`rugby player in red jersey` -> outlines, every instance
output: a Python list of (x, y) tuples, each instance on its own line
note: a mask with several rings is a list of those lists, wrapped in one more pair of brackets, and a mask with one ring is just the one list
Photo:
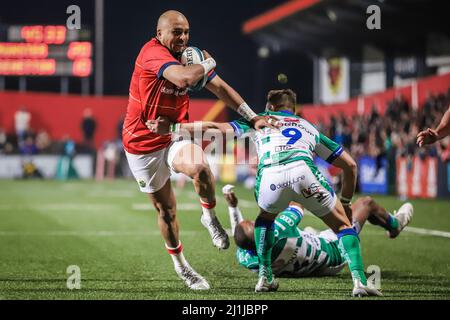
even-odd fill
[(179, 238), (179, 226), (176, 215), (176, 202), (169, 178), (171, 169), (175, 172), (184, 174), (192, 179), (202, 207), (201, 223), (206, 227), (210, 234), (214, 245), (220, 249), (228, 249), (229, 239), (217, 218), (214, 209), (216, 203), (214, 179), (201, 147), (188, 140), (172, 141), (172, 134), (162, 135), (151, 132), (146, 125), (146, 121), (156, 121), (160, 117), (168, 117), (172, 123), (188, 122), (189, 101), (188, 88), (208, 75), (208, 82), (206, 88), (252, 123), (255, 128), (273, 127), (272, 118), (257, 116), (238, 93), (233, 89), (214, 72), (216, 64), (213, 58), (204, 50), (206, 58), (200, 65), (183, 66), (178, 59), (189, 41), (189, 24), (185, 16), (179, 12), (171, 10), (164, 13), (159, 17), (156, 36), (143, 46), (136, 60), (130, 86), (128, 106), (123, 128), (123, 143), (129, 165), (133, 174), (139, 185), (141, 192), (147, 193), (158, 213), (158, 222), (167, 250), (172, 258), (176, 272), (189, 288), (196, 290), (210, 289), (208, 282), (191, 267), (183, 255), (183, 248)]

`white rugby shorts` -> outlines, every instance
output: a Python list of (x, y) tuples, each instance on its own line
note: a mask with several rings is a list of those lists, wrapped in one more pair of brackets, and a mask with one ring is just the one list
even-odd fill
[(255, 186), (255, 194), (259, 207), (267, 212), (277, 214), (286, 209), (289, 205), (290, 200), (300, 203), (308, 210), (318, 217), (322, 217), (328, 214), (334, 207), (337, 200), (335, 194), (324, 177), (313, 163), (308, 163), (303, 160), (299, 160), (294, 162), (268, 167), (263, 169), (257, 178), (257, 182)]
[(146, 193), (154, 193), (162, 188), (170, 177), (171, 173), (171, 170), (175, 171), (172, 166), (174, 158), (180, 149), (187, 145), (193, 143), (189, 140), (184, 140), (180, 141), (173, 141), (168, 147), (152, 153), (139, 155), (132, 154), (125, 151), (129, 166), (134, 177), (138, 183), (141, 192)]

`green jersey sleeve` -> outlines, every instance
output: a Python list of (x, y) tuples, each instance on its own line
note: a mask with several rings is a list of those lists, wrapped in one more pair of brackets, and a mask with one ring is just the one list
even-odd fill
[(314, 151), (319, 157), (325, 160), (329, 163), (332, 163), (335, 159), (339, 157), (343, 151), (343, 150), (342, 146), (341, 146), (329, 138), (321, 133), (320, 132), (319, 140), (316, 145)]
[(258, 258), (257, 254), (252, 251), (246, 250), (238, 247), (237, 251), (236, 252), (236, 257), (240, 265), (241, 265), (248, 269), (254, 269), (258, 270), (259, 267)]
[[(250, 132), (254, 129), (252, 123), (247, 120), (243, 118), (238, 119), (228, 123), (233, 127), (233, 129), (237, 137), (239, 137), (246, 133)], [(263, 113), (259, 113), (256, 115), (260, 116), (264, 116), (268, 114), (265, 112)]]
[(239, 137), (246, 133), (250, 132), (253, 128), (252, 124), (250, 122), (243, 118), (236, 120), (228, 123), (232, 126), (236, 136)]
[(303, 213), (299, 207), (295, 206), (290, 206), (284, 210), (275, 220), (275, 234), (276, 240), (284, 238), (296, 237), (301, 236), (297, 227), (303, 217)]

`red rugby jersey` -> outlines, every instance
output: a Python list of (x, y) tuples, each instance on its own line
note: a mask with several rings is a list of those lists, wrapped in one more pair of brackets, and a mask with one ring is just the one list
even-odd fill
[[(166, 147), (171, 143), (171, 134), (161, 135), (151, 133), (144, 123), (148, 120), (153, 120), (161, 116), (166, 116), (173, 122), (181, 123), (189, 121), (188, 116), (189, 97), (187, 89), (181, 89), (163, 77), (163, 73), (166, 68), (171, 65), (180, 63), (155, 37), (143, 46), (135, 62), (135, 66), (130, 85), (128, 106), (122, 133), (124, 149), (128, 152), (134, 154), (145, 154), (157, 151)], [(215, 72), (211, 72), (209, 76), (209, 81), (215, 76)]]
[(169, 50), (164, 47), (155, 37), (143, 46), (136, 60), (134, 70), (130, 84), (128, 105), (122, 133), (124, 149), (128, 152), (134, 154), (144, 154), (154, 152), (165, 147), (171, 142), (171, 135), (159, 135), (151, 133), (144, 123), (148, 120), (155, 119), (161, 115), (168, 116), (173, 122), (181, 122), (188, 119), (188, 108), (189, 100), (186, 89), (184, 90), (178, 88), (162, 76), (164, 69), (171, 65), (180, 63), (176, 58), (172, 56)]

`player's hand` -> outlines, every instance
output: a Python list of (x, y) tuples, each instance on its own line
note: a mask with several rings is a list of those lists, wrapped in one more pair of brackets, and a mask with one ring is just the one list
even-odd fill
[(421, 147), (428, 144), (432, 144), (436, 142), (438, 140), (438, 136), (437, 131), (429, 128), (426, 130), (422, 131), (417, 135), (417, 139), (416, 143)]
[(278, 119), (272, 116), (257, 116), (252, 119), (252, 122), (253, 126), (256, 130), (260, 130), (266, 127), (273, 129), (278, 130), (281, 124), (279, 123)]
[(202, 50), (203, 54), (204, 54), (205, 60), (209, 58), (212, 58), (210, 54), (205, 50)]
[(170, 126), (171, 122), (170, 122), (169, 118), (168, 118), (164, 116), (160, 116), (155, 120), (147, 120), (146, 125), (151, 132), (157, 134), (162, 135), (170, 133)]

